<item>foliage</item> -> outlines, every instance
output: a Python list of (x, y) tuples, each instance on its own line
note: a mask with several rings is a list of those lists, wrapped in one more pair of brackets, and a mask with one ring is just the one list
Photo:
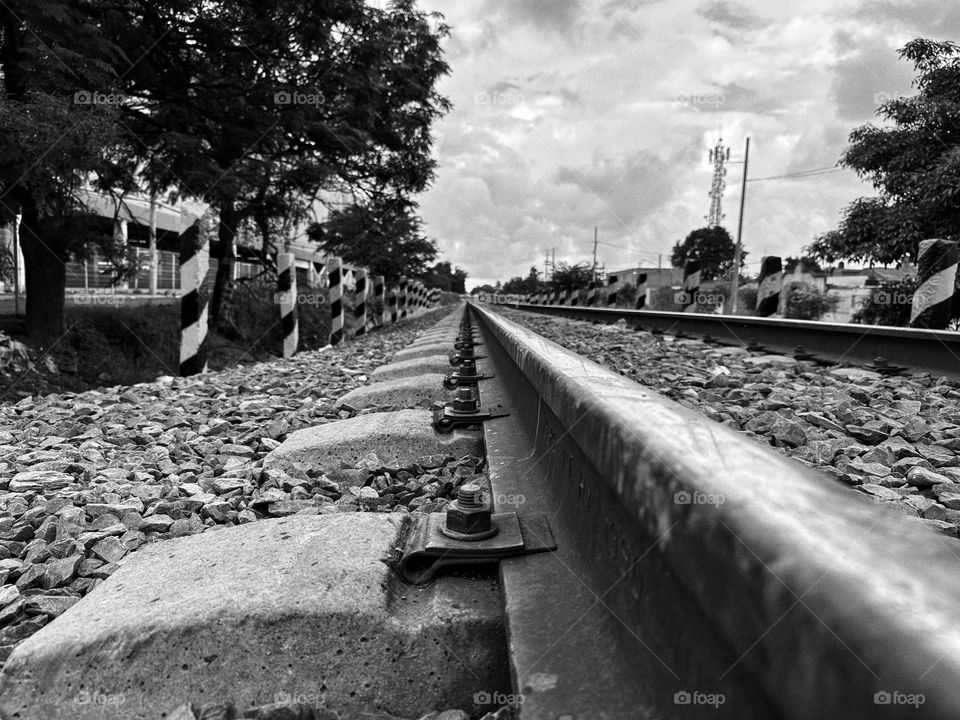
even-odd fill
[(757, 296), (757, 287), (742, 287), (738, 289), (738, 315), (755, 315), (756, 302)]
[(311, 241), (317, 242), (325, 253), (341, 257), (346, 263), (366, 267), (374, 275), (382, 275), (390, 282), (395, 282), (402, 274), (411, 277), (423, 275), (429, 262), (437, 256), (436, 244), (423, 235), (420, 218), (415, 213), (416, 206), (412, 201), (401, 198), (380, 200), (366, 205), (352, 205), (333, 211), (325, 223), (310, 225), (309, 234)]
[(557, 289), (566, 290), (578, 287), (582, 288), (587, 286), (592, 278), (592, 268), (589, 263), (569, 264), (564, 262), (556, 263), (550, 283), (553, 289)]
[[(701, 281), (706, 281), (730, 277), (735, 249), (735, 243), (726, 229), (720, 226), (701, 228), (693, 231), (681, 242), (675, 243), (670, 256), (671, 265), (682, 268), (686, 260), (699, 259), (701, 266)], [(748, 252), (742, 250), (740, 268), (742, 272)]]
[(849, 135), (850, 144), (840, 161), (841, 165), (855, 170), (862, 179), (868, 179), (879, 195), (860, 198), (849, 205), (838, 228), (819, 236), (807, 250), (816, 257), (831, 263), (838, 259), (885, 264), (916, 258), (919, 241), (930, 238), (960, 239), (960, 214), (957, 209), (960, 198), (960, 48), (955, 43), (915, 39), (899, 50), (900, 57), (913, 63), (917, 75), (914, 84), (918, 91), (915, 95), (890, 99), (880, 104), (876, 114), (888, 124), (880, 127), (870, 124), (857, 128)]
[(434, 288), (438, 288), (443, 291), (457, 293), (466, 293), (465, 285), (467, 277), (467, 273), (459, 268), (454, 269), (449, 262), (441, 262), (436, 264), (421, 277), (422, 281), (429, 287)]
[(785, 317), (791, 319), (818, 320), (826, 314), (835, 310), (839, 303), (839, 297), (834, 294), (824, 293), (807, 283), (794, 282), (782, 290), (786, 297), (784, 308)]
[(541, 291), (543, 287), (539, 272), (536, 267), (531, 267), (530, 271), (526, 278), (516, 276), (505, 282), (499, 292), (506, 294), (529, 294)]
[(900, 326), (905, 327), (909, 325), (913, 295), (917, 287), (916, 279), (909, 276), (900, 281), (882, 283), (870, 289), (870, 294), (862, 300), (860, 308), (851, 317), (851, 323), (863, 324)]
[(802, 271), (809, 272), (822, 272), (822, 266), (816, 258), (806, 254), (800, 257), (795, 257), (789, 256), (784, 260), (783, 267), (784, 274), (792, 274), (799, 264)]

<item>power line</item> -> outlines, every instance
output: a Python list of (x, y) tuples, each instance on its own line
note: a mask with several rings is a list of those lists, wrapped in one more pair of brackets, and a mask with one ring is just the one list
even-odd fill
[(829, 167), (806, 170), (795, 173), (757, 178), (749, 178), (746, 182), (756, 182), (783, 179), (801, 179), (840, 172), (847, 168)]

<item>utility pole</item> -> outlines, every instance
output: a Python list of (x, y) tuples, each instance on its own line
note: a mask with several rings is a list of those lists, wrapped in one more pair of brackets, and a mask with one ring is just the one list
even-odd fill
[(158, 264), (157, 241), (157, 197), (155, 193), (151, 193), (149, 209), (149, 227), (148, 246), (150, 270), (149, 273), (149, 292), (151, 296), (157, 295), (158, 289)]
[(750, 139), (747, 136), (745, 146), (744, 165), (740, 203), (738, 227), (733, 262), (731, 285), (730, 287), (731, 299), (730, 306), (732, 315), (738, 311), (738, 294), (740, 273), (739, 269), (742, 253), (742, 234), (745, 198), (747, 182)]
[(593, 248), (593, 258), (592, 262), (591, 275), (593, 282), (596, 282), (597, 251), (598, 237), (598, 230), (595, 225)]

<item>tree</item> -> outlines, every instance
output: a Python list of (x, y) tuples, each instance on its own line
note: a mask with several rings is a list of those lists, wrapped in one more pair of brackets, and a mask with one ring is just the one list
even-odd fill
[(804, 255), (800, 257), (788, 256), (784, 261), (783, 268), (784, 274), (792, 274), (799, 264), (803, 271), (810, 272), (821, 272), (822, 268), (817, 259), (808, 255)]
[(916, 279), (908, 276), (899, 281), (882, 283), (870, 288), (870, 294), (861, 301), (861, 305), (851, 318), (851, 322), (861, 324), (900, 326), (905, 328), (909, 325), (913, 296), (917, 286)]
[(116, 44), (102, 34), (82, 3), (60, 0), (37, 3), (30, 0), (8, 0), (0, 4), (0, 223), (10, 223), (20, 213), (20, 244), (25, 259), (27, 333), (38, 346), (48, 348), (62, 337), (64, 325), (65, 262), (73, 251), (91, 239), (106, 241), (101, 223), (86, 211), (80, 190), (89, 181), (111, 176), (120, 134), (115, 104), (98, 100), (113, 97), (118, 75), (112, 68), (122, 58)]
[(805, 283), (798, 283), (794, 282), (782, 290), (786, 294), (785, 309), (785, 317), (791, 319), (820, 320), (824, 314), (834, 311), (840, 302), (839, 297), (834, 294), (820, 292), (817, 288)]
[[(701, 228), (693, 231), (681, 242), (676, 243), (672, 250), (670, 259), (673, 267), (683, 267), (686, 260), (699, 259), (701, 268), (701, 281), (706, 281), (730, 277), (735, 249), (734, 241), (725, 228), (718, 226)], [(748, 253), (742, 250), (740, 270), (742, 270)]]
[(913, 82), (918, 91), (914, 96), (891, 99), (880, 104), (876, 115), (891, 124), (882, 128), (869, 124), (855, 129), (849, 136), (850, 144), (840, 161), (841, 166), (853, 168), (862, 179), (869, 179), (879, 195), (857, 199), (847, 207), (838, 228), (819, 236), (807, 250), (816, 257), (830, 263), (840, 259), (885, 264), (916, 258), (919, 241), (930, 238), (959, 239), (960, 235), (960, 48), (955, 43), (915, 39), (899, 50), (899, 56), (912, 62), (918, 75)]
[(575, 287), (585, 288), (592, 279), (592, 267), (589, 263), (569, 264), (564, 262), (556, 263), (550, 283), (554, 289), (569, 290)]
[(531, 267), (530, 271), (527, 277), (523, 278), (516, 276), (504, 283), (501, 292), (505, 294), (531, 294), (541, 291), (543, 287), (539, 272), (536, 267)]
[(423, 275), (422, 279), (428, 286), (438, 288), (444, 291), (458, 293), (466, 293), (465, 285), (467, 276), (467, 273), (459, 268), (454, 269), (449, 262), (441, 262), (434, 265), (428, 272)]
[(373, 275), (382, 275), (391, 282), (403, 275), (410, 277), (423, 275), (429, 262), (437, 256), (436, 243), (423, 236), (420, 218), (415, 213), (416, 205), (410, 200), (396, 198), (382, 200), (366, 205), (350, 205), (331, 213), (326, 222), (311, 225), (308, 232), (311, 240), (318, 243), (324, 252), (341, 257), (345, 262), (367, 268)]

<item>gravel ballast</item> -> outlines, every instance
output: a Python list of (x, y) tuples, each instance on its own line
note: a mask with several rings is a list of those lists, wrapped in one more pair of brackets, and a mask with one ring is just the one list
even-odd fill
[(116, 570), (127, 554), (147, 543), (248, 523), (267, 517), (346, 512), (428, 512), (442, 510), (462, 483), (482, 477), (483, 461), (478, 457), (424, 456), (404, 467), (392, 466), (371, 453), (349, 466), (329, 467), (297, 477), (276, 469), (263, 469), (263, 458), (297, 430), (352, 417), (356, 412), (335, 407), (336, 399), (367, 382), (372, 371), (455, 308), (447, 307), (336, 347), (269, 362), (188, 378), (161, 377), (155, 382), (79, 393), (29, 397), (0, 410), (0, 663), (17, 644), (63, 612)]

